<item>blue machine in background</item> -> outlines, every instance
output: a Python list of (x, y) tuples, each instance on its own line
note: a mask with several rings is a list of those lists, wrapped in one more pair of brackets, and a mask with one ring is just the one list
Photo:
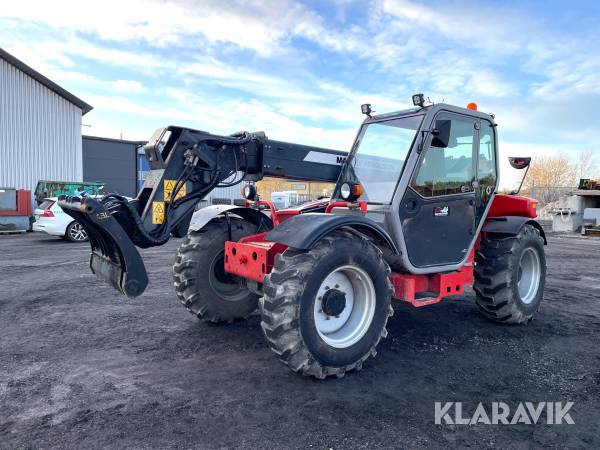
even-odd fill
[(150, 170), (150, 166), (142, 146), (137, 149), (137, 191), (140, 191), (144, 183), (145, 178)]

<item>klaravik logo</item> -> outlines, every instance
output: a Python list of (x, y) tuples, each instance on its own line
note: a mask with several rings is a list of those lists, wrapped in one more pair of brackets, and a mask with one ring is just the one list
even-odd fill
[(543, 424), (554, 425), (567, 424), (571, 425), (575, 423), (569, 412), (574, 402), (564, 402), (521, 402), (511, 407), (505, 402), (493, 402), (487, 406), (481, 403), (470, 413), (463, 408), (463, 402), (435, 402), (435, 424), (464, 425), (486, 424), (491, 425)]

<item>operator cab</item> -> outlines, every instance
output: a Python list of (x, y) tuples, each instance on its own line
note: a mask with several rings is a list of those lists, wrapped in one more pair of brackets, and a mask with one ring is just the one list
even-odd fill
[(472, 248), (497, 188), (498, 181), (497, 142), (493, 117), (473, 109), (473, 105), (463, 108), (442, 104), (425, 105), (420, 97), (415, 108), (392, 113), (371, 116), (369, 105), (367, 117), (363, 123), (343, 168), (334, 196), (342, 199), (348, 188), (344, 185), (359, 186), (360, 195), (351, 200), (368, 202), (367, 217), (380, 224), (392, 238), (399, 252), (403, 269), (413, 273), (430, 273), (456, 269), (463, 265)]

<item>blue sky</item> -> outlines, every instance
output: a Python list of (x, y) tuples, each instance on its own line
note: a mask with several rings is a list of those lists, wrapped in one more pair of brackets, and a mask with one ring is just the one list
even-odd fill
[[(272, 138), (347, 150), (362, 119), (359, 105), (369, 101), (378, 113), (407, 108), (412, 93), (423, 92), (434, 101), (464, 105), (474, 100), (482, 110), (496, 114), (502, 156), (565, 153), (575, 159), (582, 150), (598, 152), (600, 78), (600, 2), (528, 1), (515, 2), (370, 0), (294, 1), (171, 0), (35, 1), (3, 2), (0, 12), (0, 46), (94, 106), (94, 110), (83, 118), (83, 134), (146, 140), (159, 125), (179, 124), (217, 133), (264, 130)], [(513, 179), (504, 169), (504, 184)]]

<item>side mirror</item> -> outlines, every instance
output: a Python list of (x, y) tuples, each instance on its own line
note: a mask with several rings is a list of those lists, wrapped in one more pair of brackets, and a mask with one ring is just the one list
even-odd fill
[(438, 120), (435, 122), (435, 126), (431, 133), (433, 137), (431, 143), (431, 147), (447, 148), (449, 144), (451, 128), (451, 120)]
[(529, 165), (531, 161), (531, 157), (509, 157), (509, 161), (511, 166), (515, 169), (521, 170), (527, 168)]
[(512, 168), (519, 170), (527, 169), (525, 172), (518, 188), (516, 191), (511, 192), (511, 195), (517, 195), (520, 191), (522, 187), (524, 181), (527, 175), (531, 160), (531, 157), (509, 157), (509, 162)]

